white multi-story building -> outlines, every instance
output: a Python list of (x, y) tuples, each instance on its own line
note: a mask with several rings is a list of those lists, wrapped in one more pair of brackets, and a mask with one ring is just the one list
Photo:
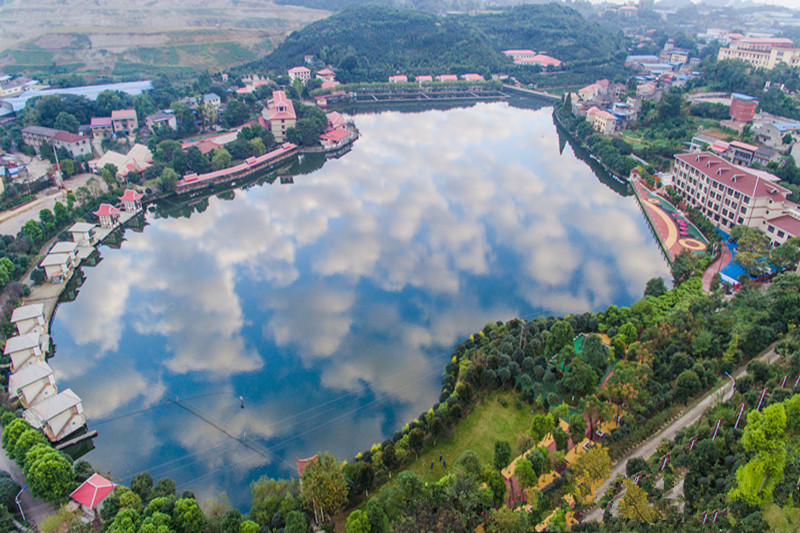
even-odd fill
[(740, 167), (712, 153), (702, 152), (675, 155), (676, 160), (673, 181), (677, 190), (691, 205), (699, 210), (717, 227), (727, 232), (734, 226), (741, 225), (759, 229), (769, 236), (774, 246), (796, 235), (790, 234), (800, 230), (800, 224), (795, 224), (787, 218), (797, 219), (797, 205), (787, 200), (789, 190), (778, 183), (778, 178), (766, 172)]

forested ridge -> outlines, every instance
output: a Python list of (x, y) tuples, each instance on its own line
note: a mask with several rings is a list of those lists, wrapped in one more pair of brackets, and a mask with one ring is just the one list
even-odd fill
[(341, 82), (379, 81), (393, 74), (429, 74), (477, 72), (483, 74), (510, 70), (512, 61), (501, 52), (508, 48), (530, 48), (537, 51), (544, 51), (566, 62), (603, 61), (615, 56), (622, 50), (620, 38), (597, 25), (586, 21), (576, 10), (556, 4), (522, 6), (493, 13), (441, 17), (418, 11), (396, 9), (378, 5), (350, 6), (336, 14), (293, 33), (263, 60), (268, 69), (283, 70), (303, 63), (305, 55), (314, 55), (318, 60), (335, 68)]

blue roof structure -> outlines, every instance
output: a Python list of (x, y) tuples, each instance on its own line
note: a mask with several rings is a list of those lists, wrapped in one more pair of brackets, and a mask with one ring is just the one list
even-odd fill
[(58, 88), (35, 91), (27, 91), (16, 97), (2, 99), (3, 106), (10, 105), (15, 113), (23, 109), (29, 99), (49, 95), (70, 95), (83, 96), (91, 100), (95, 100), (100, 93), (107, 90), (116, 91), (120, 91), (132, 95), (137, 95), (147, 90), (153, 90), (152, 80), (141, 80), (143, 81), (126, 82), (78, 87)]
[(785, 122), (783, 123), (773, 123), (773, 126), (778, 130), (782, 132), (788, 131), (792, 131), (800, 129), (800, 122)]
[(732, 93), (731, 95), (733, 99), (734, 98), (745, 101), (754, 101), (752, 100), (758, 101), (758, 98), (757, 98), (747, 95), (740, 93)]

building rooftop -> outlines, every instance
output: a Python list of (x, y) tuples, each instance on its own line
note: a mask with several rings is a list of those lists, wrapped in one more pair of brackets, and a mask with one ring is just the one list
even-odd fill
[(758, 99), (754, 97), (740, 93), (732, 93), (731, 96), (734, 99), (745, 101), (758, 101)]
[(113, 491), (116, 486), (115, 484), (96, 473), (95, 473), (70, 494), (70, 498), (85, 507), (94, 508), (99, 504)]
[(59, 131), (53, 136), (53, 140), (68, 143), (74, 143), (88, 140), (88, 138), (80, 135), (69, 132), (63, 131)]
[(135, 109), (124, 109), (122, 110), (116, 110), (112, 111), (111, 116), (112, 120), (125, 119), (134, 119), (137, 117)]
[(90, 126), (94, 128), (108, 127), (112, 127), (112, 117), (93, 117), (90, 122)]
[(144, 195), (132, 189), (126, 189), (123, 195), (119, 197), (119, 201), (137, 201), (141, 199)]
[(29, 319), (39, 317), (44, 315), (44, 303), (35, 303), (19, 307), (13, 311), (10, 321), (13, 324), (20, 321)]
[(10, 394), (15, 395), (21, 389), (44, 378), (54, 374), (53, 370), (46, 362), (36, 361), (33, 364), (27, 365), (23, 368), (9, 376), (8, 390)]
[(81, 399), (69, 388), (56, 395), (45, 399), (30, 407), (28, 410), (35, 411), (44, 422), (50, 420), (59, 414), (81, 404)]
[(800, 235), (800, 220), (788, 214), (785, 214), (767, 221), (769, 223), (793, 236), (797, 236)]
[(54, 244), (49, 253), (53, 254), (70, 253), (74, 252), (77, 247), (77, 243), (70, 241), (62, 241)]
[(29, 125), (22, 128), (21, 132), (24, 134), (39, 135), (47, 137), (54, 137), (60, 131), (52, 128), (34, 125)]
[(717, 155), (707, 152), (679, 154), (674, 157), (688, 164), (720, 183), (748, 196), (755, 197), (766, 197), (781, 196), (783, 200), (790, 191), (781, 185), (731, 163)]
[(286, 96), (285, 92), (281, 90), (273, 91), (273, 98), (268, 101), (267, 119), (272, 120), (296, 120), (296, 115), (293, 104)]
[(335, 72), (327, 68), (317, 71), (317, 75), (322, 76), (330, 76), (334, 75), (335, 77)]
[(102, 216), (111, 216), (115, 214), (119, 213), (120, 209), (106, 203), (101, 204), (97, 211), (92, 213), (99, 217)]
[(4, 355), (7, 355), (39, 346), (40, 335), (36, 333), (28, 333), (28, 334), (12, 337), (7, 340), (5, 346)]
[(91, 230), (97, 226), (91, 223), (83, 222), (75, 222), (68, 230), (69, 232), (82, 233), (87, 232)]

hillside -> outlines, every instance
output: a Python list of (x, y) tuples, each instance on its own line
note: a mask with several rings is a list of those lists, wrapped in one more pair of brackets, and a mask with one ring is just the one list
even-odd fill
[(189, 0), (172, 0), (144, 5), (118, 0), (70, 0), (69, 4), (58, 0), (39, 0), (34, 5), (20, 0), (7, 0), (0, 4), (0, 68), (7, 73), (26, 73), (39, 76), (69, 72), (97, 72), (122, 76), (151, 75), (159, 71), (174, 73), (201, 69), (220, 70), (232, 65), (254, 60), (281, 41), (292, 31), (330, 13), (294, 6), (281, 6), (269, 1), (243, 0), (210, 0), (201, 6)]
[(441, 18), (428, 13), (371, 5), (358, 7), (352, 6), (328, 18), (321, 20), (293, 33), (263, 60), (267, 67), (280, 70), (302, 63), (304, 55), (313, 54), (326, 63), (337, 67), (338, 77), (342, 82), (352, 82), (384, 79), (397, 72), (413, 74), (478, 71), (483, 72), (487, 68), (496, 71), (500, 66), (508, 63), (507, 58), (493, 47), (485, 35), (468, 24), (469, 20), (462, 17)]
[(519, 48), (545, 52), (564, 61), (597, 60), (612, 57), (625, 51), (621, 33), (616, 35), (596, 23), (587, 20), (572, 8), (556, 3), (543, 5), (523, 5), (492, 13), (481, 14), (467, 17), (473, 25), (490, 38), (493, 45), (500, 50)]

